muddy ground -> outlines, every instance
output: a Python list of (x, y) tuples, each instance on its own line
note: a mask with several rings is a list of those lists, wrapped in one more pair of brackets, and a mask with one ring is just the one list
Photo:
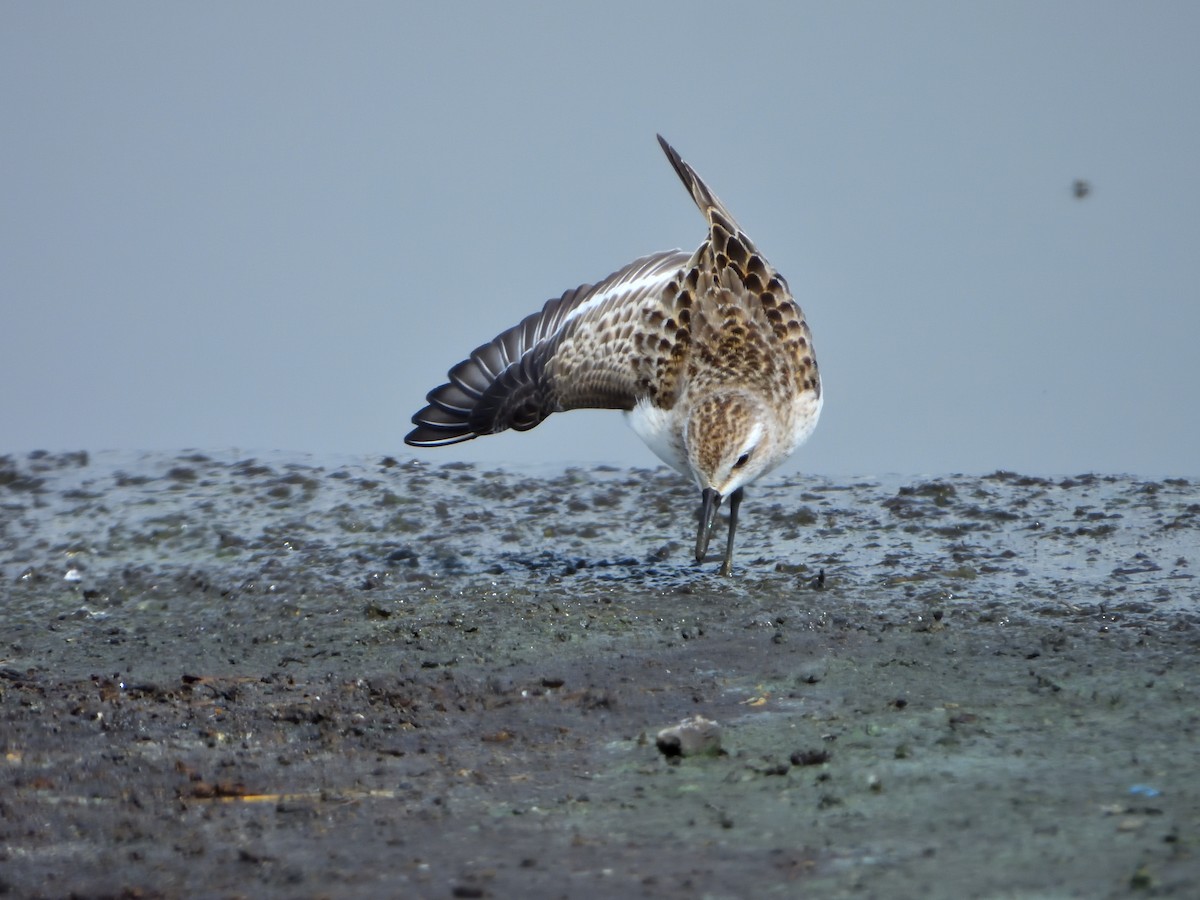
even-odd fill
[[(1200, 583), (1200, 482), (1105, 476), (775, 479), (746, 493), (734, 578), (691, 564), (695, 492), (667, 470), (574, 469), (527, 473), (376, 458), (75, 453), (0, 457), (0, 895), (27, 897), (985, 897), (1194, 897), (1200, 878)], [(697, 714), (721, 723), (721, 751), (670, 759), (655, 747), (657, 730)]]

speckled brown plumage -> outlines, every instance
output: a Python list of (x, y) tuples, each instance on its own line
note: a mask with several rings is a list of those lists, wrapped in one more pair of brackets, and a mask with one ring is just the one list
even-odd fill
[[(445, 445), (508, 429), (529, 430), (553, 413), (578, 408), (612, 408), (626, 410), (636, 431), (662, 459), (691, 477), (719, 503), (722, 496), (733, 496), (729, 545), (723, 570), (728, 571), (741, 487), (775, 467), (805, 439), (815, 425), (822, 403), (821, 384), (809, 328), (784, 279), (766, 260), (692, 168), (660, 137), (661, 146), (708, 222), (709, 235), (695, 252), (669, 251), (640, 258), (600, 282), (570, 290), (476, 350), (449, 372), (449, 382), (431, 392), (405, 442), (418, 446)], [(708, 544), (705, 524), (696, 546), (699, 558)], [(716, 514), (710, 497), (705, 514)]]

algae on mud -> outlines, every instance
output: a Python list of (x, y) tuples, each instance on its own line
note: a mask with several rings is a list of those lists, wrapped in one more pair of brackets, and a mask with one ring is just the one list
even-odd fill
[[(575, 469), (518, 473), (389, 461), (191, 454), (34, 454), (0, 460), (0, 885), (14, 895), (501, 896), (885, 895), (903, 897), (1190, 896), (1200, 875), (1200, 769), (1196, 757), (1200, 587), (1192, 574), (1200, 532), (1200, 484), (1185, 479), (978, 477), (831, 479), (800, 477), (758, 487), (739, 531), (741, 570), (730, 580), (689, 562), (694, 492), (667, 470)], [(653, 744), (659, 729), (698, 714), (722, 725), (724, 755), (664, 760)]]

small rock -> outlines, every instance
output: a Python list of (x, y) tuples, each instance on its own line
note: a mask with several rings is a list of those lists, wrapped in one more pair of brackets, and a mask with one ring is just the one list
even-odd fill
[(702, 716), (696, 716), (683, 720), (676, 725), (659, 730), (656, 740), (656, 745), (660, 752), (667, 757), (683, 757), (699, 755), (715, 755), (721, 751), (721, 728), (719, 724)]
[(808, 749), (804, 750), (797, 750), (790, 755), (790, 762), (796, 766), (807, 766), (820, 765), (828, 762), (830, 758), (830, 754), (827, 750), (821, 749)]

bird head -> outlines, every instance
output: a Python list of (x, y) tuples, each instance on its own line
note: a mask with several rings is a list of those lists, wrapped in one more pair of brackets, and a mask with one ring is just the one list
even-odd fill
[(696, 549), (697, 560), (703, 559), (721, 500), (770, 471), (786, 456), (781, 451), (782, 423), (769, 404), (755, 393), (742, 389), (730, 389), (709, 394), (692, 409), (685, 428), (684, 441), (691, 473), (702, 493), (702, 504)]
[(693, 408), (687, 422), (684, 439), (689, 464), (693, 477), (702, 491), (710, 489), (723, 497), (760, 477), (778, 464), (782, 458), (779, 453), (781, 425), (778, 417), (764, 399), (752, 392), (740, 389), (730, 389), (707, 396)]

